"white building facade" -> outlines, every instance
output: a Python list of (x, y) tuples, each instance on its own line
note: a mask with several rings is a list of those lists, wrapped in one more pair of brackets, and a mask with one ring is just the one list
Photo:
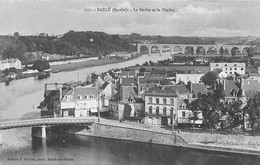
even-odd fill
[(3, 70), (12, 68), (21, 69), (21, 61), (19, 59), (15, 58), (8, 58), (10, 59), (0, 60), (0, 70)]
[(155, 92), (149, 93), (149, 90), (148, 93), (145, 93), (145, 117), (144, 122), (145, 124), (158, 125), (172, 125), (172, 123), (175, 123), (177, 112), (177, 95), (174, 93), (171, 94), (169, 93), (166, 94), (154, 93)]
[(213, 71), (215, 69), (219, 69), (223, 70), (226, 74), (234, 74), (236, 73), (241, 74), (245, 74), (245, 67), (246, 67), (245, 63), (210, 63), (210, 71)]

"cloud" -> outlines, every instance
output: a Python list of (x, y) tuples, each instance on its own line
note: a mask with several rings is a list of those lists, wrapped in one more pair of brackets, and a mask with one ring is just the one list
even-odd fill
[(189, 5), (182, 8), (177, 12), (180, 14), (189, 14), (187, 15), (196, 14), (211, 14), (220, 13), (220, 10), (219, 9), (215, 10), (210, 10), (206, 8), (200, 7), (196, 7), (191, 4), (189, 4)]
[(244, 35), (245, 33), (245, 31), (241, 30), (231, 29), (219, 28), (213, 27), (209, 27), (211, 28), (206, 28), (199, 31), (198, 34), (203, 36), (207, 36), (205, 35), (210, 36), (208, 35), (216, 37), (217, 36), (229, 36)]
[(205, 19), (205, 17), (210, 17), (217, 16), (217, 14), (225, 14), (229, 12), (218, 9), (220, 8), (211, 10), (210, 9), (203, 7), (200, 6), (196, 7), (192, 4), (190, 4), (186, 6), (181, 8), (174, 13), (167, 17), (170, 19), (176, 20), (183, 19), (190, 19), (191, 17), (196, 18), (201, 18)]
[(119, 8), (132, 8), (132, 7), (129, 1), (124, 1), (126, 2), (123, 2), (119, 4), (118, 5)]

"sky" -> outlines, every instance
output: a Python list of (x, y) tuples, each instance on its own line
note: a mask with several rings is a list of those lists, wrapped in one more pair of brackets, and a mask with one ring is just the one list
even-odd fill
[[(71, 30), (78, 31), (101, 31), (110, 34), (125, 34), (138, 33), (144, 35), (181, 36), (221, 37), (240, 36), (260, 36), (260, 0), (184, 0), (105, 0), (16, 0), (0, 0), (0, 34), (4, 35), (8, 34), (12, 35), (14, 32), (18, 32), (22, 35), (29, 35), (43, 33), (58, 35), (63, 34)], [(113, 12), (112, 9), (127, 9), (129, 12), (121, 11)], [(110, 8), (110, 11), (96, 11), (100, 8)], [(141, 11), (140, 8), (145, 10), (154, 9), (156, 11)], [(163, 11), (162, 8), (172, 9), (168, 12)]]

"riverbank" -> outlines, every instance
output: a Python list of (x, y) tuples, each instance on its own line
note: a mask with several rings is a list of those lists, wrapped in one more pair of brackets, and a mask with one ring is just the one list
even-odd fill
[[(55, 73), (58, 72), (73, 71), (89, 67), (99, 66), (111, 64), (119, 63), (135, 59), (141, 56), (140, 54), (128, 59), (120, 59), (122, 60), (116, 59), (102, 59), (92, 60), (82, 61), (82, 59), (80, 59), (78, 63), (78, 61), (69, 62), (61, 64), (51, 65), (50, 68), (54, 74)], [(22, 79), (35, 76), (35, 74), (23, 74), (25, 75), (20, 75), (16, 78), (18, 79)], [(0, 76), (0, 83), (3, 82), (8, 82), (11, 80)]]
[(119, 63), (135, 59), (143, 55), (139, 54), (138, 54), (133, 57), (126, 59), (107, 59), (109, 58), (103, 59), (93, 60), (77, 62), (73, 63), (67, 63), (65, 64), (53, 65), (49, 67), (54, 71), (56, 70), (63, 71), (72, 71), (89, 67), (98, 66), (106, 65), (110, 64)]
[(205, 133), (200, 133), (180, 132), (176, 131), (175, 134), (171, 131), (157, 126), (153, 126), (130, 122), (120, 122), (113, 120), (101, 119), (100, 123), (95, 123), (90, 129), (80, 128), (82, 129), (74, 128), (66, 129), (61, 131), (65, 133), (75, 134), (88, 136), (108, 138), (141, 142), (154, 144), (184, 147), (184, 148), (200, 150), (205, 150), (213, 152), (223, 152), (231, 154), (240, 154), (253, 155), (260, 156), (260, 138), (258, 137), (239, 135), (224, 135)]
[(57, 65), (53, 65), (49, 67), (54, 71), (57, 70), (59, 70), (59, 72), (66, 71), (72, 71), (88, 67), (98, 66), (110, 64), (123, 62), (128, 60), (124, 60), (108, 59), (101, 59), (97, 60), (94, 60), (86, 61), (71, 63)]

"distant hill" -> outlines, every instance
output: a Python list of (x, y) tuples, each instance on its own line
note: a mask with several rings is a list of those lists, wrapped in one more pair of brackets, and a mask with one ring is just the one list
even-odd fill
[(114, 51), (126, 51), (131, 52), (136, 50), (135, 46), (131, 45), (131, 44), (128, 40), (120, 38), (118, 35), (111, 35), (101, 32), (91, 32), (93, 31), (81, 32), (70, 31), (61, 36), (50, 36), (46, 35), (30, 36), (20, 36), (17, 32), (12, 36), (0, 36), (0, 54), (2, 54), (4, 58), (16, 57), (20, 59), (23, 63), (28, 61), (28, 52), (35, 52), (40, 51), (51, 54), (59, 54), (68, 56), (83, 55), (87, 56), (91, 55), (91, 56), (95, 55), (97, 56), (110, 53)]
[(133, 41), (148, 40), (162, 44), (249, 44), (259, 41), (260, 38), (255, 37), (251, 36), (241, 37), (242, 36), (234, 37), (200, 37), (194, 36), (190, 37), (172, 36), (162, 36), (158, 35), (154, 36), (142, 36), (141, 34), (135, 33), (133, 33), (129, 35), (120, 35), (121, 38), (128, 39)]

